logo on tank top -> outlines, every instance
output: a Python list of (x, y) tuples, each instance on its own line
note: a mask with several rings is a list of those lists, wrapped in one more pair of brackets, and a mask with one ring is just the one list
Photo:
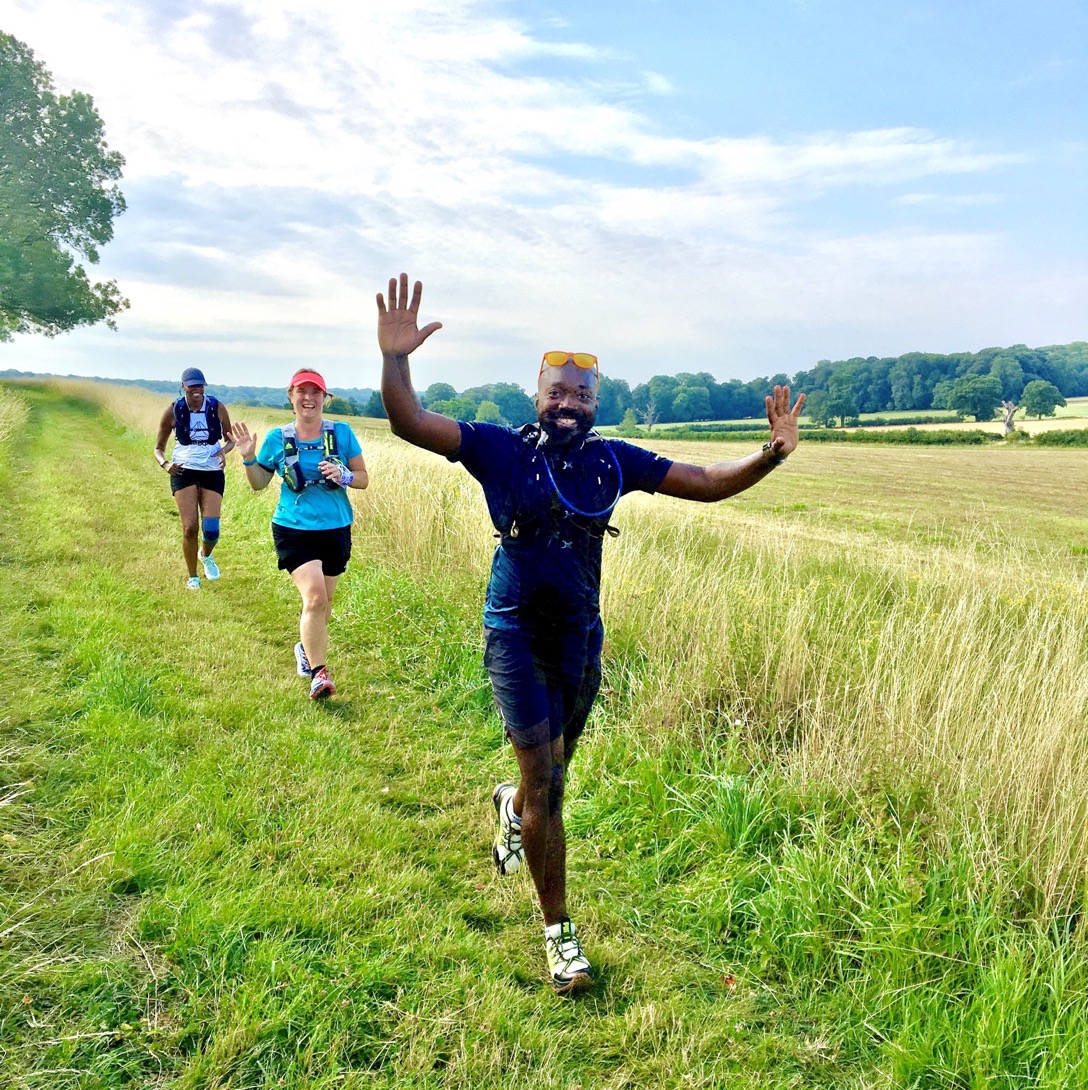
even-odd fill
[(189, 434), (190, 443), (207, 443), (209, 440), (209, 429), (206, 411), (202, 411), (196, 412), (191, 410), (189, 420)]

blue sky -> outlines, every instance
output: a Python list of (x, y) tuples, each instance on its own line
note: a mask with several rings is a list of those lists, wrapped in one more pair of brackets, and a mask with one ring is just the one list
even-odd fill
[(301, 363), (321, 368), (333, 386), (377, 385), (373, 294), (402, 269), (425, 282), (423, 317), (445, 325), (413, 358), (415, 383), (532, 382), (542, 349), (596, 351), (606, 372), (635, 384), (656, 373), (707, 370), (721, 380), (800, 371), (820, 359), (1088, 340), (1088, 4), (1080, 0), (1005, 2), (815, 0), (538, 2), (261, 0), (0, 0), (0, 28), (29, 44), (63, 91), (76, 87), (94, 95), (111, 145), (128, 159), (122, 187), (129, 204), (97, 273), (117, 280), (133, 303), (115, 333), (102, 329), (0, 345), (0, 368), (167, 379), (198, 363), (212, 382), (279, 384)]

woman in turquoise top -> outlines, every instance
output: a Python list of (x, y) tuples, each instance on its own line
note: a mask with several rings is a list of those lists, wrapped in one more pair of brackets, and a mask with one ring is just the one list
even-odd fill
[(310, 678), (310, 699), (322, 699), (336, 693), (327, 665), (328, 626), (335, 587), (350, 558), (352, 507), (346, 490), (367, 488), (368, 477), (359, 441), (346, 423), (322, 420), (322, 410), (329, 395), (323, 378), (315, 371), (304, 369), (295, 372), (287, 392), (295, 417), (293, 424), (270, 430), (257, 453), (256, 433), (250, 433), (245, 424), (236, 423), (232, 435), (242, 457), (250, 487), (263, 490), (277, 474), (282, 478), (279, 502), (272, 519), (272, 532), (281, 570), (288, 571), (301, 595), (300, 641), (294, 646), (299, 675)]

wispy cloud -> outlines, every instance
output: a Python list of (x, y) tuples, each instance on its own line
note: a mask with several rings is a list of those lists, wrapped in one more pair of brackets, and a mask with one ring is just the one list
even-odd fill
[[(844, 340), (858, 325), (859, 304), (899, 309), (916, 320), (925, 306), (946, 307), (952, 270), (977, 269), (980, 256), (1000, 254), (1000, 236), (876, 223), (866, 235), (814, 198), (879, 190), (888, 204), (916, 211), (989, 200), (941, 192), (945, 179), (995, 176), (1024, 162), (1024, 156), (911, 127), (791, 135), (682, 137), (664, 130), (628, 91), (663, 99), (676, 93), (668, 76), (625, 64), (609, 43), (572, 42), (500, 14), (508, 9), (466, 0), (346, 6), (331, 0), (225, 0), (176, 4), (56, 0), (45, 6), (0, 1), (5, 27), (30, 43), (62, 85), (91, 90), (107, 123), (108, 140), (125, 154), (129, 209), (106, 256), (134, 303), (113, 343), (115, 360), (156, 338), (202, 345), (233, 382), (247, 380), (255, 358), (324, 358), (340, 384), (374, 383), (378, 372), (371, 350), (373, 293), (402, 268), (427, 280), (426, 306), (438, 309), (447, 326), (419, 357), (417, 382), (442, 377), (451, 365), (462, 382), (523, 377), (516, 368), (544, 342), (587, 345), (613, 355), (631, 381), (694, 362), (721, 375), (797, 369), (828, 353), (808, 325)], [(605, 61), (620, 69), (613, 93), (601, 79)], [(884, 332), (887, 350), (911, 348), (910, 340)], [(994, 309), (978, 298), (978, 325), (983, 327)]]
[(896, 198), (897, 203), (908, 206), (939, 206), (947, 208), (961, 208), (992, 205), (999, 203), (1001, 199), (997, 193), (988, 192), (952, 194), (912, 192), (903, 194)]

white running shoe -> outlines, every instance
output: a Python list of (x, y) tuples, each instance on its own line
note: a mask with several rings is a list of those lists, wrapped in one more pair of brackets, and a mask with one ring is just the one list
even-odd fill
[(303, 643), (300, 641), (294, 645), (294, 654), (296, 661), (298, 675), (302, 677), (310, 677), (311, 673), (309, 661), (306, 655)]
[(186, 588), (190, 590), (200, 590), (200, 578), (197, 576), (192, 576), (187, 578), (186, 583)]
[(513, 810), (513, 799), (517, 789), (513, 784), (504, 783), (496, 786), (493, 791), (492, 798), (497, 814), (498, 822), (496, 837), (492, 849), (492, 856), (495, 867), (502, 875), (510, 875), (520, 867), (524, 856), (521, 837), (521, 822)]
[(585, 989), (592, 985), (592, 970), (579, 942), (574, 925), (569, 919), (545, 928), (545, 944), (549, 970), (555, 991), (560, 995)]
[(312, 676), (309, 696), (311, 700), (320, 700), (325, 699), (335, 694), (336, 690), (335, 686), (326, 667), (321, 667)]
[(205, 576), (211, 581), (219, 580), (220, 576), (220, 571), (216, 562), (211, 555), (204, 556), (201, 550), (198, 554), (198, 558), (202, 563)]

